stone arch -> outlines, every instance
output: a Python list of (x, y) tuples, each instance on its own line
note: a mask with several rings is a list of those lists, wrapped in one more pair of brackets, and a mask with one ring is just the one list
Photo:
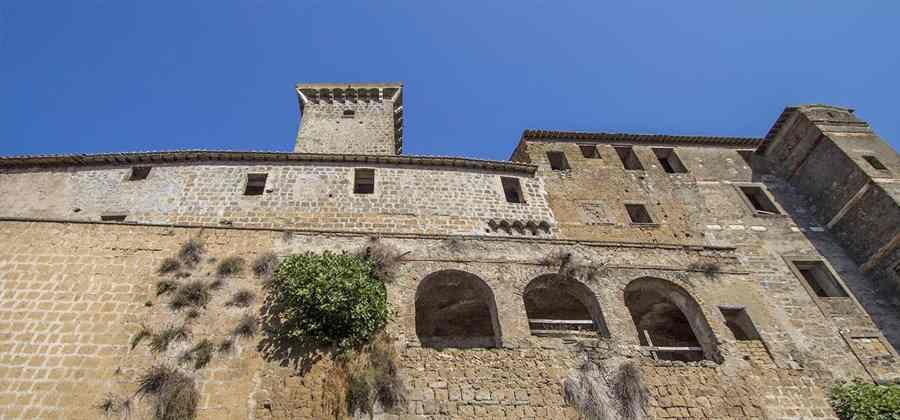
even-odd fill
[(496, 347), (502, 346), (501, 332), (494, 295), (490, 287), (478, 276), (464, 271), (448, 269), (429, 274), (420, 283), (415, 294), (415, 315), (416, 333), (423, 346), (432, 347), (453, 347), (457, 348)]
[(685, 289), (669, 281), (651, 277), (644, 277), (632, 281), (625, 289), (625, 303), (628, 308), (636, 328), (641, 345), (648, 346), (645, 330), (654, 346), (671, 347), (700, 347), (703, 352), (661, 352), (657, 353), (660, 358), (671, 360), (694, 361), (704, 359), (722, 361), (717, 349), (715, 336), (699, 304)]
[(590, 320), (593, 324), (587, 325), (588, 329), (595, 332), (604, 337), (609, 337), (609, 332), (600, 305), (594, 293), (583, 283), (570, 277), (557, 274), (544, 274), (532, 279), (524, 289), (523, 298), (530, 326), (538, 326), (536, 330), (560, 330), (560, 334), (566, 331), (580, 330), (585, 328), (574, 323), (562, 323), (558, 324), (535, 322), (531, 320)]

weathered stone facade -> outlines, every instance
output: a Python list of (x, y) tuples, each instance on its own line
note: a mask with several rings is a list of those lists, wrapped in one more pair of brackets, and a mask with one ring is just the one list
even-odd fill
[[(402, 262), (387, 290), (395, 315), (387, 328), (399, 352), (400, 375), (408, 392), (405, 404), (383, 418), (579, 418), (564, 392), (565, 380), (585, 362), (608, 374), (627, 362), (639, 368), (649, 397), (642, 411), (648, 418), (834, 418), (826, 394), (835, 380), (898, 381), (900, 373), (895, 347), (900, 345), (900, 314), (893, 284), (897, 284), (897, 195), (892, 193), (900, 168), (896, 154), (870, 131), (837, 135), (863, 125), (846, 110), (818, 106), (787, 109), (767, 139), (655, 136), (526, 131), (510, 162), (399, 156), (400, 85), (300, 85), (303, 118), (295, 154), (186, 152), (80, 156), (0, 158), (0, 418), (98, 418), (98, 403), (105, 394), (130, 395), (144, 369), (161, 362), (176, 364), (180, 353), (200, 339), (221, 340), (244, 314), (261, 312), (265, 290), (251, 273), (228, 279), (196, 320), (169, 308), (156, 292), (159, 264), (190, 238), (202, 240), (209, 258), (358, 250), (373, 236), (402, 252)], [(294, 352), (260, 334), (218, 355), (203, 369), (189, 370), (200, 386), (199, 418), (333, 418), (343, 402), (330, 354)], [(159, 354), (129, 344), (143, 325), (157, 327), (190, 324), (190, 338)], [(242, 310), (226, 303), (241, 288), (257, 294), (255, 305)], [(209, 259), (190, 272), (192, 279), (214, 279), (215, 260)], [(356, 169), (374, 169), (374, 187), (360, 187)], [(153, 166), (145, 178), (132, 180), (134, 166)], [(147, 405), (135, 399), (132, 415), (150, 416)], [(876, 156), (885, 169), (865, 168), (864, 156)], [(263, 183), (252, 193), (251, 174), (267, 174)], [(627, 159), (637, 159), (642, 169), (624, 169)], [(820, 112), (832, 112), (823, 131)], [(470, 309), (445, 309), (448, 300)]]

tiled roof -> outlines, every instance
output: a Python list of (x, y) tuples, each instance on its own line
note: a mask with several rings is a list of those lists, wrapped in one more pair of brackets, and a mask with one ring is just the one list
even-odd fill
[(686, 143), (702, 145), (716, 145), (750, 147), (758, 147), (763, 140), (762, 138), (742, 137), (700, 136), (667, 135), (647, 134), (611, 133), (599, 133), (541, 130), (525, 130), (522, 135), (522, 140), (539, 141), (592, 141), (608, 143), (621, 143), (625, 144), (636, 143)]
[(375, 164), (384, 164), (418, 166), (435, 166), (468, 168), (517, 173), (533, 174), (537, 168), (533, 165), (520, 163), (452, 157), (433, 156), (375, 155), (294, 153), (288, 152), (192, 150), (164, 151), (63, 155), (33, 155), (0, 157), (0, 168), (17, 168), (40, 167), (121, 165), (188, 162), (269, 162), (274, 163), (305, 162)]

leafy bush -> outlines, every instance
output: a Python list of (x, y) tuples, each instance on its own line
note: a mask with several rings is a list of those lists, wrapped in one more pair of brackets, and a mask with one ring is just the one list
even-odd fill
[(280, 338), (298, 339), (317, 344), (331, 345), (343, 349), (368, 341), (374, 333), (386, 324), (389, 314), (385, 284), (373, 276), (374, 265), (372, 261), (353, 255), (326, 252), (321, 255), (310, 254), (296, 255), (285, 258), (276, 270), (270, 288), (269, 304), (276, 309), (269, 313), (269, 323), (273, 325), (272, 333)]
[(849, 383), (842, 383), (833, 387), (831, 394), (831, 402), (835, 411), (842, 420), (900, 420), (900, 385), (877, 385), (856, 380)]
[(170, 303), (170, 307), (177, 310), (188, 306), (195, 307), (205, 307), (211, 298), (208, 286), (202, 280), (195, 280), (178, 287)]
[(180, 261), (185, 265), (189, 267), (194, 267), (201, 261), (204, 250), (204, 246), (202, 242), (197, 239), (189, 239), (180, 249), (178, 255)]
[(151, 396), (154, 400), (154, 417), (158, 420), (178, 420), (195, 418), (199, 395), (193, 379), (180, 371), (166, 366), (154, 366), (139, 379), (137, 394), (143, 396)]
[(161, 263), (159, 269), (158, 267), (158, 272), (162, 274), (169, 273), (177, 270), (181, 268), (181, 263), (177, 259), (169, 257), (164, 259)]
[(223, 259), (218, 265), (217, 268), (217, 272), (219, 276), (230, 276), (240, 274), (243, 270), (243, 266), (245, 262), (243, 258), (234, 256)]

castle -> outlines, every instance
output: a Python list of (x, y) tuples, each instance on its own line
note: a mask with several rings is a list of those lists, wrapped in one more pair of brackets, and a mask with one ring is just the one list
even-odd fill
[[(404, 252), (402, 263), (387, 290), (395, 314), (387, 329), (397, 340), (400, 375), (409, 393), (403, 406), (378, 418), (577, 418), (579, 412), (567, 402), (563, 382), (585, 362), (599, 367), (600, 376), (627, 361), (639, 367), (649, 397), (641, 410), (648, 418), (834, 418), (826, 393), (833, 382), (855, 378), (882, 383), (899, 381), (900, 311), (900, 156), (850, 110), (821, 104), (785, 108), (764, 138), (651, 135), (525, 130), (509, 161), (403, 155), (403, 87), (400, 83), (296, 85), (301, 114), (294, 152), (186, 151), (0, 157), (0, 418), (98, 418), (97, 402), (108, 393), (133, 393), (135, 378), (160, 356), (130, 344), (143, 325), (169, 325), (188, 321), (166, 309), (157, 293), (158, 266), (187, 240), (200, 239), (211, 257), (352, 251), (374, 237)], [(261, 334), (195, 372), (200, 392), (199, 419), (333, 418), (335, 399), (328, 391), (330, 360), (304, 360), (269, 350)], [(230, 280), (192, 324), (191, 337), (221, 337), (245, 311), (223, 303), (234, 290), (249, 289), (264, 295), (258, 280), (249, 273)], [(204, 276), (211, 262), (203, 261), (193, 276)]]

